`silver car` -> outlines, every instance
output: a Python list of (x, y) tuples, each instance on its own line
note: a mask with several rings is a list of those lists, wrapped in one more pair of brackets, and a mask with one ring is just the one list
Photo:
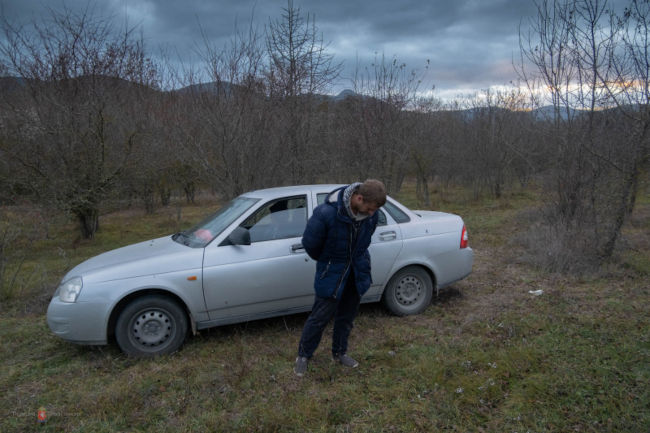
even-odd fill
[[(106, 252), (83, 262), (66, 274), (51, 300), (47, 313), (47, 322), (53, 333), (68, 341), (83, 344), (106, 344), (112, 336), (124, 353), (134, 356), (151, 356), (178, 351), (188, 333), (215, 326), (309, 311), (314, 301), (313, 283), (316, 262), (309, 258), (301, 244), (302, 233), (314, 207), (323, 202), (328, 193), (341, 185), (313, 185), (274, 188), (249, 192), (234, 199), (213, 215), (186, 231)], [(429, 211), (411, 211), (390, 197), (379, 211), (379, 223), (370, 247), (373, 283), (361, 302), (383, 301), (390, 311), (398, 315), (418, 314), (430, 304), (434, 291), (470, 275), (474, 251), (468, 246), (467, 232), (462, 219), (458, 215)]]

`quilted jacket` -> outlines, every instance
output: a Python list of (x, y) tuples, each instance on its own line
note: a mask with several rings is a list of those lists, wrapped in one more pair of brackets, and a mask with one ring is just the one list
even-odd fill
[(307, 223), (302, 239), (302, 243), (309, 256), (317, 262), (314, 284), (316, 294), (320, 297), (340, 297), (342, 293), (349, 274), (353, 270), (356, 288), (361, 297), (369, 289), (372, 282), (370, 256), (368, 249), (378, 221), (378, 213), (361, 221), (353, 221), (348, 215), (343, 199), (343, 194), (346, 187), (342, 187), (331, 192), (324, 203), (315, 208), (312, 216)]

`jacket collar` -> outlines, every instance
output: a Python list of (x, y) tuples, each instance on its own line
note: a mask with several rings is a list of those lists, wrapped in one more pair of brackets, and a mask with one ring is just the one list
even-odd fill
[(363, 223), (374, 219), (376, 224), (378, 217), (377, 212), (372, 216), (365, 219), (357, 222), (350, 218), (347, 212), (346, 206), (343, 201), (344, 191), (349, 185), (338, 188), (329, 193), (325, 201), (328, 205), (333, 206), (337, 208), (337, 218), (344, 222), (352, 224), (357, 223)]
[(344, 192), (349, 185), (345, 185), (347, 186), (340, 187), (332, 191), (327, 197), (326, 202), (331, 205), (337, 207), (337, 218), (344, 222), (348, 223), (352, 223), (354, 222), (349, 216), (346, 209), (346, 206), (343, 200)]

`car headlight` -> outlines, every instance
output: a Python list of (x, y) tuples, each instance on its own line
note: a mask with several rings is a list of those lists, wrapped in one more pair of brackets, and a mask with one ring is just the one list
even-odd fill
[(83, 286), (82, 277), (74, 277), (66, 281), (62, 282), (57, 291), (58, 291), (59, 299), (63, 302), (74, 303), (77, 299), (80, 292)]

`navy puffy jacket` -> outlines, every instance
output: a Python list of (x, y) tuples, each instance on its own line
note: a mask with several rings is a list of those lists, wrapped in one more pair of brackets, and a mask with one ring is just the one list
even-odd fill
[(308, 222), (302, 238), (302, 243), (309, 256), (317, 262), (314, 286), (317, 295), (321, 297), (340, 297), (351, 269), (354, 271), (355, 283), (358, 292), (361, 297), (369, 288), (372, 282), (371, 273), (370, 255), (368, 249), (378, 221), (378, 213), (359, 222), (355, 222), (349, 217), (343, 202), (343, 193), (346, 187), (342, 187), (329, 194), (324, 203), (315, 208), (312, 216)]

